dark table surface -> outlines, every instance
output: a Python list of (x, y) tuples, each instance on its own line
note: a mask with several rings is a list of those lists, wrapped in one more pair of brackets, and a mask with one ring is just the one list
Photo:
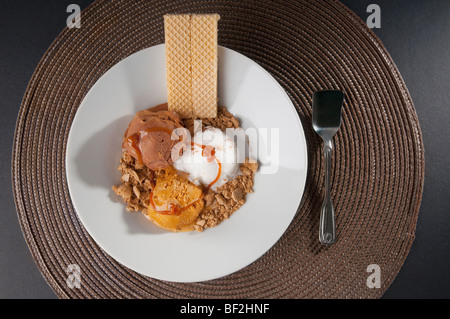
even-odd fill
[[(346, 5), (365, 21), (369, 15), (366, 8), (373, 2), (381, 7), (381, 28), (374, 30), (392, 57), (404, 79), (414, 102), (421, 126), (425, 148), (426, 169), (424, 190), (415, 239), (405, 263), (394, 282), (385, 294), (383, 298), (450, 298), (450, 232), (449, 167), (450, 149), (446, 142), (450, 135), (450, 0), (341, 0)], [(38, 270), (25, 242), (18, 220), (11, 185), (11, 151), (16, 120), (23, 95), (33, 72), (46, 50), (66, 25), (68, 4), (77, 3), (82, 9), (92, 2), (84, 0), (19, 0), (15, 1), (2, 1), (0, 13), (0, 70), (1, 74), (0, 89), (0, 150), (0, 175), (2, 183), (0, 195), (0, 298), (57, 298)]]

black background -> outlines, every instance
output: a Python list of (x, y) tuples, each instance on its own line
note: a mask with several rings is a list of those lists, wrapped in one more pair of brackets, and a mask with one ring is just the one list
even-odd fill
[[(450, 149), (448, 145), (450, 112), (450, 0), (342, 0), (346, 5), (365, 21), (370, 14), (365, 11), (370, 3), (375, 3), (381, 7), (381, 28), (373, 30), (379, 37), (392, 57), (404, 79), (414, 102), (421, 126), (425, 147), (426, 169), (424, 191), (416, 233), (416, 237), (408, 257), (398, 276), (385, 294), (383, 298), (450, 298), (450, 203), (449, 165)], [(15, 208), (11, 184), (11, 154), (14, 131), (18, 113), (25, 90), (34, 70), (47, 49), (66, 25), (68, 4), (75, 3), (83, 9), (92, 1), (80, 0), (1, 0), (0, 13), (0, 154), (0, 175), (1, 179), (0, 204), (0, 298), (57, 298), (38, 271), (22, 235)]]

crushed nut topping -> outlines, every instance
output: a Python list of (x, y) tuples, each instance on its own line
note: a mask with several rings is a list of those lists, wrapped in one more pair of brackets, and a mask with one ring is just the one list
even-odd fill
[(153, 177), (153, 172), (145, 166), (137, 163), (134, 158), (127, 153), (123, 152), (118, 169), (122, 174), (121, 181), (121, 185), (111, 187), (117, 196), (120, 196), (127, 205), (126, 210), (132, 212), (141, 211), (148, 208), (149, 202), (149, 196), (151, 192), (151, 180)]

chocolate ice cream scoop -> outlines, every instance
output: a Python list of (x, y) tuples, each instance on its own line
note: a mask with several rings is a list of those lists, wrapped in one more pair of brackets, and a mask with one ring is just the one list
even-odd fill
[(174, 112), (168, 111), (167, 104), (163, 104), (147, 110), (139, 111), (131, 122), (125, 134), (122, 147), (127, 153), (133, 157), (140, 163), (153, 170), (163, 169), (171, 165), (175, 159), (172, 159), (172, 148), (180, 141), (172, 138), (172, 132), (178, 128), (183, 128), (182, 122), (178, 115)]

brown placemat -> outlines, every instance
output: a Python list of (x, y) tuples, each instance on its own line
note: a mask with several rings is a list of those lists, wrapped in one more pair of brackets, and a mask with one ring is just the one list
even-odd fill
[[(258, 1), (226, 0), (208, 1), (120, 1), (98, 0), (82, 12), (82, 29), (65, 29), (53, 43), (34, 72), (24, 97), (17, 123), (12, 160), (13, 187), (20, 223), (29, 248), (42, 274), (60, 298), (368, 298), (379, 298), (393, 281), (405, 260), (414, 238), (424, 179), (424, 153), (420, 129), (411, 98), (397, 69), (381, 43), (356, 15), (336, 0)], [(206, 282), (186, 284), (165, 282), (143, 276), (119, 264), (99, 248), (83, 227), (72, 205), (65, 177), (65, 152), (69, 130), (78, 107), (93, 84), (111, 67), (126, 57), (140, 50), (163, 42), (163, 14), (184, 12), (217, 13), (221, 14), (219, 44), (240, 52), (257, 62), (273, 75), (285, 89), (298, 111), (306, 134), (309, 166), (306, 189), (298, 213), (282, 238), (263, 257), (244, 269), (226, 277)], [(313, 91), (320, 89), (343, 89), (346, 95), (342, 127), (335, 139), (332, 194), (336, 209), (338, 241), (333, 247), (325, 248), (318, 243), (318, 219), (323, 193), (323, 163), (320, 140), (311, 127), (311, 103)], [(79, 264), (81, 271), (81, 289), (71, 289), (67, 284), (66, 267), (71, 264)], [(369, 264), (380, 265), (382, 287), (369, 289), (366, 283)]]

